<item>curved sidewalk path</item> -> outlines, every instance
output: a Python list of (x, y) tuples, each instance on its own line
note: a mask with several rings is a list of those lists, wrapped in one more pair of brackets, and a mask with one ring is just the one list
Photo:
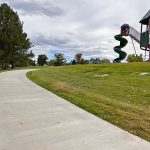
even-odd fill
[(0, 73), (0, 150), (150, 150), (150, 143), (135, 136), (126, 132), (103, 120), (98, 118), (66, 101), (61, 98), (42, 88), (26, 78), (26, 74), (28, 70), (20, 70), (16, 71), (12, 71)]

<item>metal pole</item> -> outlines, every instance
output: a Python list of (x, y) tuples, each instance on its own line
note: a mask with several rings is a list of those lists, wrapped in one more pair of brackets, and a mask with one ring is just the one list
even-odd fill
[(142, 22), (141, 24), (141, 28), (140, 39), (140, 47), (142, 50), (141, 45), (141, 41), (142, 29)]
[(99, 47), (99, 60), (100, 58), (100, 45)]
[(144, 59), (146, 62), (146, 51), (145, 49), (145, 54)]
[(132, 44), (134, 48), (135, 55), (137, 55), (134, 43), (132, 38), (131, 37), (132, 43)]

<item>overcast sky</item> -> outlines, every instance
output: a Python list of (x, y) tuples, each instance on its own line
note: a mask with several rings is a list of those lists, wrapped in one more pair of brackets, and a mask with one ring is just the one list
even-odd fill
[[(118, 56), (113, 50), (113, 47), (120, 42), (115, 41), (114, 36), (115, 35), (120, 33), (120, 26), (125, 23), (127, 23), (139, 31), (140, 31), (140, 26), (139, 22), (141, 18), (145, 15), (150, 8), (150, 0), (90, 0), (1, 0), (0, 3), (6, 3), (10, 5), (14, 10), (18, 12), (20, 18), (24, 23), (24, 30), (28, 35), (31, 41), (35, 45), (32, 49), (36, 56), (40, 54), (47, 54), (51, 59), (55, 52), (63, 52), (67, 59), (72, 59), (75, 53), (79, 52), (83, 53), (85, 58), (95, 57), (108, 58), (112, 60)], [(131, 43), (131, 39), (127, 37), (129, 44), (123, 49), (129, 54), (135, 53)], [(139, 49), (139, 45), (135, 42), (136, 48), (139, 54), (144, 52)]]

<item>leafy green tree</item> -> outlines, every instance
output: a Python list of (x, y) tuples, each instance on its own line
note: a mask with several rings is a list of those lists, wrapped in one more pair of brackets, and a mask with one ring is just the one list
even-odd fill
[(55, 59), (53, 59), (49, 61), (48, 64), (50, 66), (54, 66), (55, 64)]
[(104, 59), (106, 58), (102, 59), (101, 58), (100, 63), (110, 63), (110, 60), (108, 59)]
[(23, 24), (20, 20), (18, 15), (16, 11), (15, 13), (6, 3), (0, 5), (0, 52), (1, 65), (3, 69), (7, 69), (7, 67), (11, 64), (13, 70), (15, 63), (14, 65), (14, 61), (17, 58), (21, 58), (17, 56), (19, 55), (23, 56), (26, 55), (28, 53), (28, 49), (32, 47), (32, 45), (28, 38), (27, 39), (27, 35), (24, 31), (23, 33)]
[(91, 58), (90, 61), (91, 64), (99, 64), (101, 60), (98, 58)]
[(54, 58), (55, 56), (55, 66), (60, 66), (65, 64), (66, 62), (65, 57), (64, 59), (64, 54), (60, 53), (55, 53)]
[(81, 61), (83, 54), (81, 53), (77, 53), (75, 56), (75, 60), (78, 65), (79, 63), (80, 65)]
[(143, 58), (142, 54), (139, 55), (131, 54), (129, 56), (128, 54), (127, 61), (128, 62), (143, 62)]
[(36, 64), (35, 65), (35, 60), (33, 60), (31, 59), (35, 57), (35, 56), (33, 52), (31, 51), (30, 51), (26, 54), (21, 54), (21, 52), (18, 56), (17, 54), (15, 61), (14, 59), (15, 66), (19, 67), (24, 66), (35, 66)]
[(3, 61), (2, 60), (3, 56), (3, 52), (4, 51), (0, 50), (0, 67), (2, 67)]
[(89, 60), (88, 60), (81, 58), (80, 64), (89, 64)]
[(44, 54), (40, 54), (42, 55), (38, 55), (38, 57), (37, 62), (39, 66), (43, 66), (48, 63), (47, 62), (48, 57)]
[(90, 61), (90, 63), (95, 64), (106, 63), (110, 63), (110, 60), (109, 59), (105, 59), (104, 57), (104, 59), (96, 58), (91, 58)]
[(74, 58), (70, 63), (70, 64), (75, 65), (76, 64), (76, 60)]
[[(83, 58), (81, 58), (80, 62), (78, 64), (89, 64), (90, 61)], [(69, 63), (73, 65), (77, 64), (77, 63), (75, 59), (74, 59)]]

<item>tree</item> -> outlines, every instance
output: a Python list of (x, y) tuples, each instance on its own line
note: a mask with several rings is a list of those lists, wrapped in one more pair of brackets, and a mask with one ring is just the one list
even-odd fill
[(35, 66), (35, 60), (32, 60), (33, 57), (35, 57), (34, 53), (31, 51), (30, 51), (26, 54), (21, 54), (17, 55), (15, 61), (14, 59), (15, 66), (19, 67), (24, 66)]
[(89, 60), (88, 60), (81, 58), (80, 64), (89, 64)]
[(66, 61), (64, 57), (64, 54), (60, 53), (55, 53), (54, 58), (55, 56), (55, 66), (60, 66), (66, 63)]
[(101, 60), (98, 58), (91, 58), (90, 61), (91, 64), (99, 64)]
[(1, 66), (3, 69), (7, 69), (10, 64), (11, 64), (13, 70), (15, 64), (14, 60), (18, 59), (18, 62), (21, 58), (17, 56), (19, 55), (23, 56), (26, 55), (28, 53), (28, 49), (32, 47), (32, 43), (30, 41), (27, 37), (27, 35), (24, 31), (23, 33), (23, 24), (20, 20), (18, 15), (16, 11), (15, 13), (6, 3), (0, 5), (0, 56), (1, 61), (0, 59)]
[(50, 66), (54, 66), (55, 64), (55, 59), (53, 59), (49, 61), (48, 64)]
[(143, 58), (142, 54), (139, 55), (131, 54), (129, 56), (128, 54), (127, 61), (128, 62), (143, 62)]
[(77, 53), (75, 56), (76, 63), (79, 64), (81, 63), (82, 55), (84, 54), (80, 53)]
[(40, 54), (42, 55), (38, 55), (38, 57), (37, 62), (39, 66), (43, 66), (48, 63), (47, 62), (48, 57), (44, 54)]
[(2, 60), (3, 56), (3, 52), (4, 51), (0, 50), (0, 65), (2, 68), (3, 61)]
[(70, 64), (75, 65), (76, 64), (76, 60), (74, 58), (70, 63)]
[(102, 59), (101, 58), (100, 63), (110, 63), (110, 60), (108, 59), (104, 59), (106, 58)]
[(104, 57), (104, 59), (96, 58), (91, 58), (90, 61), (90, 63), (95, 64), (106, 63), (110, 63), (110, 60), (109, 59), (105, 59)]

